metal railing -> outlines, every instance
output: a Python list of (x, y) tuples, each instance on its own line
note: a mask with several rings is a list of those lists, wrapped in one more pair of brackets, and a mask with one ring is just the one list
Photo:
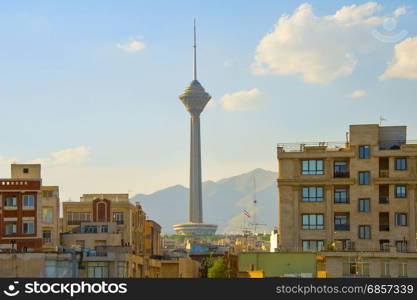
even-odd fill
[(417, 140), (412, 140), (398, 139), (396, 140), (390, 140), (380, 141), (379, 144), (379, 150), (400, 150), (402, 145), (416, 145), (417, 147)]
[(382, 204), (388, 204), (389, 202), (389, 197), (387, 196), (380, 196), (379, 199), (379, 203)]
[(388, 178), (389, 176), (389, 170), (387, 169), (383, 169), (379, 170), (379, 177), (382, 178)]
[(347, 150), (349, 147), (349, 143), (343, 142), (302, 142), (300, 143), (279, 143), (278, 142), (277, 147), (282, 149), (285, 152), (304, 152), (306, 147), (325, 147), (326, 151), (340, 151)]
[(335, 230), (338, 231), (349, 231), (350, 229), (350, 225), (348, 224), (335, 224), (334, 227)]
[(379, 231), (388, 231), (390, 230), (390, 226), (386, 224), (380, 224), (379, 227)]
[(335, 170), (334, 174), (334, 178), (349, 178), (350, 174), (349, 171), (338, 171), (336, 172)]

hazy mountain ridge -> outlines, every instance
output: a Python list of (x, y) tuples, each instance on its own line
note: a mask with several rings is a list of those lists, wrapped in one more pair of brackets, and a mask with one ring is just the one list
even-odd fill
[[(246, 222), (253, 222), (254, 208), (253, 200), (255, 196), (254, 189), (254, 177), (256, 181), (257, 214), (256, 219), (257, 223), (267, 224), (264, 226), (258, 226), (260, 230), (268, 230), (275, 226), (277, 222), (277, 200), (276, 173), (274, 172), (261, 169), (256, 169), (250, 172), (227, 178), (222, 179), (218, 181), (209, 181), (203, 182), (203, 217), (205, 222), (219, 225), (218, 233), (240, 231), (243, 221), (243, 208), (251, 213), (252, 219), (246, 219)], [(163, 228), (164, 233), (172, 233), (172, 224), (182, 223), (188, 220), (188, 188), (181, 185), (176, 185), (158, 191), (151, 194), (138, 194), (131, 198), (132, 202), (140, 202), (148, 217), (161, 224)]]

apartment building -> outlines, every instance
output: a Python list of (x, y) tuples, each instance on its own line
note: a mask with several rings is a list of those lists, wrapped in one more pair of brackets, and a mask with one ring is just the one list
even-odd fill
[(158, 256), (162, 254), (161, 247), (162, 242), (161, 239), (161, 227), (159, 224), (152, 220), (146, 220), (145, 225), (145, 254), (147, 255), (154, 256)]
[[(144, 254), (145, 240), (145, 223), (146, 215), (139, 204), (134, 205), (129, 200), (128, 194), (85, 194), (76, 202), (63, 202), (63, 208), (62, 233), (73, 232), (76, 228), (81, 226), (81, 224), (88, 225), (91, 230), (98, 230), (97, 223), (103, 223), (109, 229), (115, 224), (115, 231), (121, 234), (121, 244), (124, 246), (130, 246), (133, 250), (133, 254), (140, 255)], [(83, 244), (83, 240), (79, 240), (79, 244)]]
[[(406, 126), (380, 126), (376, 124), (368, 125), (351, 125), (347, 140), (341, 143), (335, 142), (304, 143), (296, 144), (279, 144), (277, 149), (279, 166), (278, 184), (279, 194), (279, 251), (361, 251), (367, 253), (388, 252), (378, 262), (378, 269), (381, 262), (402, 257), (401, 268), (405, 268), (404, 262), (414, 259), (416, 251), (416, 220), (417, 142), (407, 141)], [(345, 269), (359, 269), (358, 259), (346, 254), (342, 262), (349, 267), (353, 261), (355, 267)], [(395, 273), (407, 277), (407, 270)], [(409, 267), (417, 272), (413, 262), (413, 268)], [(344, 275), (350, 272), (343, 270)], [(364, 271), (365, 276), (370, 272)]]
[(11, 164), (11, 178), (0, 179), (0, 249), (7, 251), (11, 249), (19, 251), (31, 251), (40, 250), (42, 246), (42, 221), (41, 214), (42, 210), (41, 191), (42, 184), (41, 173), (41, 166), (38, 164)]
[(42, 219), (42, 246), (43, 250), (48, 251), (55, 251), (60, 244), (59, 216), (60, 211), (59, 188), (58, 186), (41, 186), (41, 197), (42, 207), (41, 211)]

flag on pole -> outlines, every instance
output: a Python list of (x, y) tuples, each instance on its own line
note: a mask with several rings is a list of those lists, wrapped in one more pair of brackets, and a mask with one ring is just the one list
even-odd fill
[(248, 211), (244, 209), (243, 212), (243, 213), (246, 217), (250, 218), (250, 215)]

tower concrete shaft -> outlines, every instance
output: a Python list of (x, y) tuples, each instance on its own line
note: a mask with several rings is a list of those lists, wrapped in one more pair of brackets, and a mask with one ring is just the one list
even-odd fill
[(179, 97), (190, 114), (191, 125), (190, 138), (190, 169), (189, 212), (189, 222), (196, 223), (203, 223), (202, 195), (202, 179), (201, 156), (200, 120), (200, 115), (206, 105), (211, 98), (209, 94), (208, 94), (197, 80), (193, 80), (190, 85)]

